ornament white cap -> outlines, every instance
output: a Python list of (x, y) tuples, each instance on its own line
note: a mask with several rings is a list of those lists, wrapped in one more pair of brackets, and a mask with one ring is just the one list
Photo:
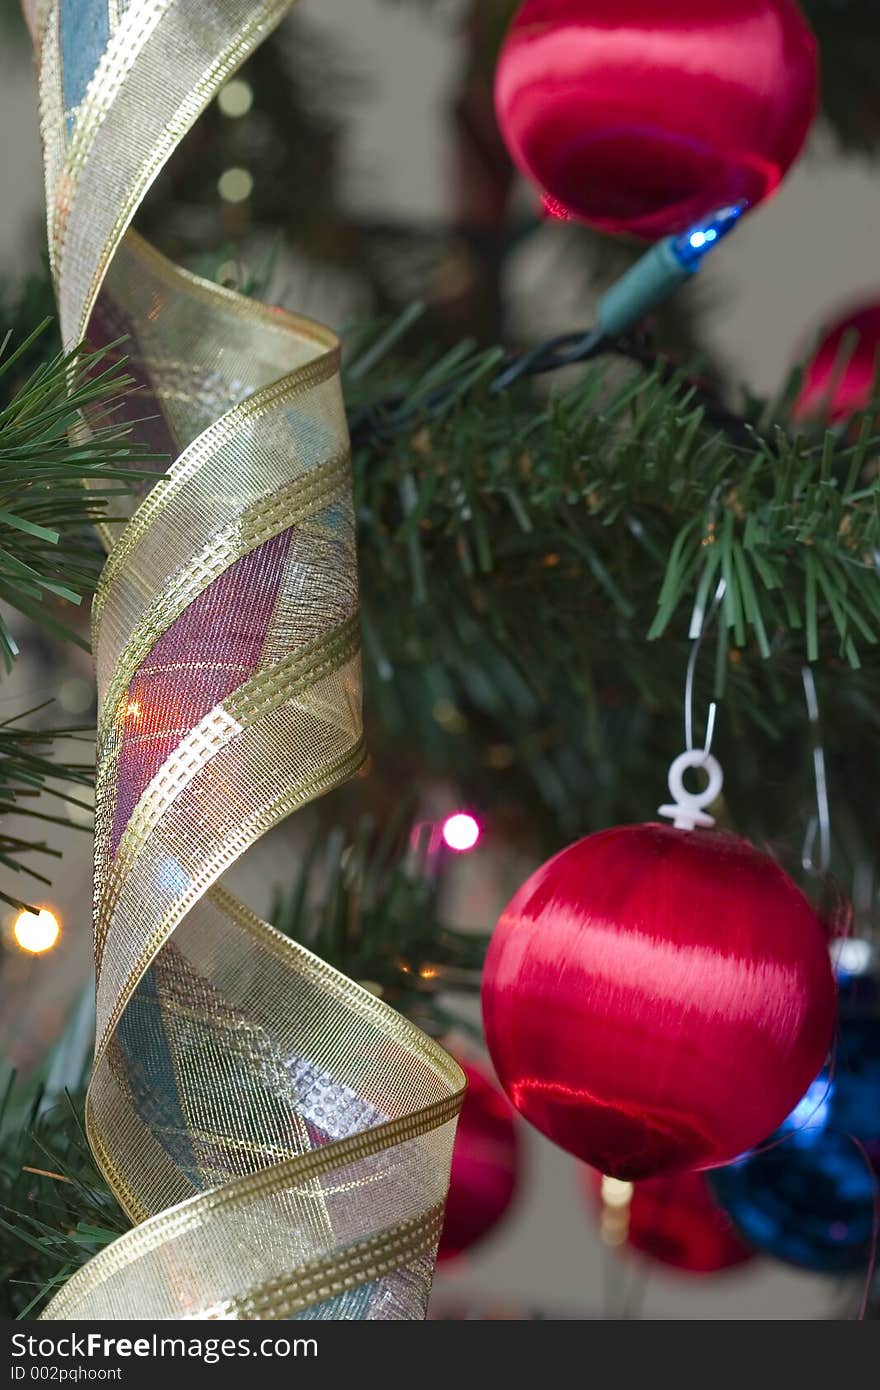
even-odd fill
[[(707, 750), (691, 750), (683, 753), (674, 760), (669, 770), (668, 783), (672, 803), (658, 807), (658, 814), (673, 821), (674, 826), (679, 829), (712, 828), (716, 821), (704, 808), (716, 800), (723, 787), (723, 772), (717, 760)], [(702, 768), (708, 776), (707, 785), (701, 791), (691, 792), (684, 786), (684, 775), (687, 770)]]

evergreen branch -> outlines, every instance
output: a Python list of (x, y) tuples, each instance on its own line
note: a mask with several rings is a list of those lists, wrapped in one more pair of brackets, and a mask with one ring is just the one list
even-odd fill
[[(652, 588), (657, 606), (647, 636), (661, 637), (682, 609), (692, 607), (716, 570), (727, 582), (723, 620), (738, 648), (754, 640), (765, 658), (771, 653), (768, 635), (803, 629), (805, 656), (812, 661), (833, 642), (853, 667), (876, 638), (880, 601), (876, 554), (880, 554), (880, 487), (870, 468), (880, 449), (875, 404), (848, 433), (786, 434), (767, 407), (764, 420), (725, 413), (726, 434), (710, 426), (705, 392), (665, 361), (621, 374), (605, 363), (587, 365), (579, 379), (543, 403), (522, 392), (507, 366), (496, 376), (500, 353), (464, 345), (395, 385), (394, 393), (355, 409), (356, 479), (362, 542), (376, 555), (379, 578), (394, 575), (419, 602), (436, 606), (431, 580), (456, 570), (491, 603), (487, 588), (511, 583), (524, 592), (549, 565), (578, 580), (579, 599), (602, 598), (627, 622), (642, 611)], [(526, 371), (547, 371), (559, 365), (554, 344), (528, 355)], [(350, 398), (362, 391), (358, 352), (348, 372)], [(583, 356), (596, 355), (591, 335), (581, 335)], [(494, 394), (499, 380), (513, 392)]]
[[(0, 348), (0, 603), (39, 623), (47, 631), (87, 647), (85, 639), (65, 621), (64, 611), (94, 589), (104, 558), (90, 526), (104, 518), (108, 498), (128, 494), (152, 456), (130, 438), (130, 426), (114, 423), (114, 406), (135, 384), (120, 362), (107, 367), (103, 354), (80, 348), (66, 354), (41, 355), (49, 324), (48, 318), (9, 351), (10, 333)], [(23, 715), (0, 724), (0, 814), (22, 816), (27, 824), (57, 824), (62, 820), (31, 804), (43, 794), (73, 802), (69, 787), (91, 785), (91, 769), (68, 761), (56, 763), (48, 756), (53, 745), (87, 731), (66, 729), (34, 730), (26, 726)], [(45, 839), (12, 833), (5, 819), (0, 841), (0, 865), (37, 883), (50, 882), (36, 865), (59, 854)], [(7, 671), (19, 652), (6, 612), (0, 608), (0, 648)], [(28, 906), (22, 897), (0, 889), (0, 900), (15, 906)], [(81, 424), (88, 411), (89, 431)]]
[[(4, 828), (0, 832), (0, 863), (10, 870), (42, 883), (49, 882), (30, 861), (33, 855), (59, 857), (59, 853), (44, 840), (26, 839), (8, 829), (7, 816), (16, 815), (53, 824), (72, 823), (34, 808), (31, 802), (48, 794), (87, 811), (91, 808), (71, 793), (71, 787), (88, 787), (93, 783), (92, 765), (57, 760), (49, 756), (54, 744), (88, 736), (89, 731), (77, 728), (61, 728), (50, 730), (34, 730), (26, 727), (21, 721), (37, 711), (30, 711), (25, 715), (0, 723), (0, 819)], [(33, 907), (22, 898), (0, 889), (0, 899), (14, 907)]]
[(48, 1097), (42, 1084), (23, 1085), (9, 1076), (0, 1116), (0, 1313), (9, 1319), (34, 1315), (71, 1273), (128, 1228), (128, 1222), (109, 1190), (86, 1145), (79, 1140), (85, 1096), (85, 1078), (73, 1095)]
[[(454, 928), (442, 921), (438, 901), (441, 871), (448, 857), (439, 845), (435, 827), (424, 824), (413, 828), (410, 821), (411, 808), (403, 803), (379, 830), (371, 816), (361, 816), (348, 836), (340, 829), (318, 831), (307, 849), (295, 881), (275, 897), (270, 918), (280, 931), (304, 944), (349, 976), (363, 982), (420, 1026), (435, 1035), (448, 1030), (449, 1016), (437, 1000), (439, 989), (471, 989), (476, 986), (488, 938)], [(460, 1029), (469, 1026), (457, 1018)]]
[[(698, 668), (698, 698), (725, 695), (718, 747), (747, 733), (755, 757), (731, 756), (727, 795), (731, 820), (792, 848), (803, 840), (803, 802), (811, 796), (807, 760), (798, 761), (805, 731), (800, 665), (817, 654), (822, 704), (835, 737), (828, 756), (844, 770), (856, 759), (880, 762), (880, 732), (870, 718), (870, 754), (857, 750), (855, 708), (869, 708), (878, 675), (875, 551), (877, 541), (876, 412), (870, 409), (844, 433), (785, 430), (796, 379), (774, 403), (751, 402), (724, 433), (707, 420), (706, 390), (664, 361), (635, 365), (614, 355), (588, 364), (548, 395), (525, 382), (491, 396), (499, 355), (464, 344), (438, 362), (406, 360), (402, 344), (362, 375), (348, 373), (347, 396), (356, 418), (383, 419), (389, 397), (406, 426), (398, 433), (369, 430), (354, 452), (368, 709), (376, 779), (387, 761), (397, 780), (434, 771), (494, 818), (506, 837), (557, 848), (562, 838), (650, 814), (646, 785), (661, 799), (669, 760), (681, 748), (678, 721), (692, 622), (725, 575), (729, 591)], [(860, 802), (861, 824), (848, 826), (847, 858), (863, 853), (879, 817)], [(350, 334), (348, 360), (356, 365), (377, 341), (378, 331), (365, 329)], [(437, 391), (454, 383), (438, 407)]]
[[(135, 386), (122, 363), (103, 366), (103, 354), (80, 348), (38, 363), (0, 407), (0, 601), (85, 647), (85, 641), (54, 613), (57, 603), (79, 605), (83, 595), (94, 589), (102, 562), (101, 550), (86, 528), (104, 518), (108, 498), (128, 493), (152, 456), (130, 438), (130, 426), (113, 422), (116, 401)], [(30, 358), (49, 325), (46, 319), (9, 354), (0, 354), (0, 383), (13, 378), (19, 365)], [(0, 647), (8, 671), (18, 649), (5, 616), (0, 613)], [(89, 432), (80, 427), (84, 411), (89, 413)]]

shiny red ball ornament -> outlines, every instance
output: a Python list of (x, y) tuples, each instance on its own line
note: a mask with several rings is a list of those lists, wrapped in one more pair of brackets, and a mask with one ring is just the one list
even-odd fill
[(793, 411), (796, 421), (820, 416), (835, 424), (846, 420), (857, 411), (865, 409), (870, 402), (880, 368), (880, 303), (873, 302), (855, 309), (844, 315), (828, 330), (806, 369), (803, 386)]
[(609, 1180), (594, 1170), (584, 1169), (587, 1189), (601, 1212), (602, 1236), (607, 1244), (629, 1248), (667, 1266), (684, 1272), (707, 1275), (734, 1268), (754, 1258), (753, 1252), (738, 1236), (728, 1215), (716, 1202), (703, 1174), (690, 1172), (641, 1181), (634, 1184), (619, 1184), (608, 1193)]
[(818, 106), (817, 43), (794, 0), (592, 0), (525, 0), (508, 33), (496, 68), (495, 101), (501, 130), (514, 162), (548, 195), (551, 205), (600, 230), (653, 239), (682, 230), (717, 208), (742, 199), (754, 205), (771, 195), (801, 150)]
[(438, 1254), (439, 1263), (456, 1257), (486, 1235), (504, 1216), (514, 1197), (520, 1174), (520, 1147), (515, 1115), (503, 1093), (476, 1065), (459, 1059), (468, 1081), (468, 1087), (458, 1123), (452, 1161), (450, 1186)]
[(628, 1180), (725, 1164), (765, 1138), (796, 1104), (825, 1060), (835, 1021), (835, 989), (824, 931), (804, 896), (776, 862), (736, 836), (649, 824), (625, 826), (593, 835), (567, 848), (533, 874), (503, 912), (488, 949), (482, 984), (483, 1018), (488, 1047), (501, 1083), (519, 1112), (554, 1142), (608, 1175)]

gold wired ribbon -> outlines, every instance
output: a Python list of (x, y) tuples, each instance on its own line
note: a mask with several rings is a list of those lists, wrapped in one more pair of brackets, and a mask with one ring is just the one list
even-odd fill
[(291, 0), (23, 0), (37, 52), (51, 260), (65, 346), (120, 340), (140, 390), (124, 404), (134, 435), (175, 461), (139, 498), (132, 519), (102, 527), (109, 554), (92, 617), (99, 696), (95, 857), (96, 1057), (87, 1103), (87, 1130), (97, 1161), (135, 1226), (71, 1277), (43, 1314), (50, 1319), (417, 1318), (425, 1315), (465, 1077), (446, 1052), (379, 1000), (250, 913), (217, 884), (221, 874), (278, 821), (351, 775), (363, 764), (356, 555), (347, 432), (335, 336), (317, 324), (249, 301), (171, 265), (128, 228), (140, 200), (176, 146), (219, 88), (283, 16)]

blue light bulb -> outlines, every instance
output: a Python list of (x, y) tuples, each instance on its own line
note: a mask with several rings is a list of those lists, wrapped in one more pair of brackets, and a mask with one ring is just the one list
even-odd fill
[(695, 271), (708, 251), (735, 226), (748, 206), (744, 200), (714, 212), (680, 236), (672, 239), (671, 246), (673, 254), (681, 266), (689, 272)]
[(613, 338), (628, 332), (649, 313), (668, 298), (699, 269), (704, 257), (735, 225), (748, 206), (744, 201), (715, 211), (678, 237), (667, 237), (659, 241), (602, 296), (598, 306), (598, 327), (604, 337)]

